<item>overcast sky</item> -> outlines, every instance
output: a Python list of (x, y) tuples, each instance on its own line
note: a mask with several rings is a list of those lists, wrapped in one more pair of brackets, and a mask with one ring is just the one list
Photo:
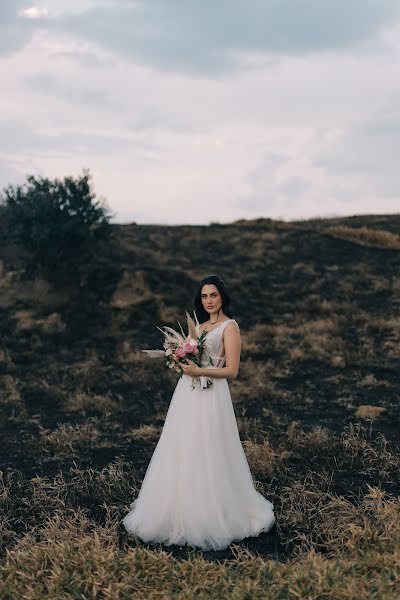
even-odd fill
[(400, 1), (392, 0), (43, 0), (37, 4), (16, 0), (0, 0), (1, 111), (0, 116), (0, 187), (23, 182), (29, 173), (51, 177), (78, 176), (85, 167), (92, 171), (95, 193), (105, 198), (114, 215), (113, 222), (195, 224), (267, 217), (289, 220), (339, 215), (400, 213)]

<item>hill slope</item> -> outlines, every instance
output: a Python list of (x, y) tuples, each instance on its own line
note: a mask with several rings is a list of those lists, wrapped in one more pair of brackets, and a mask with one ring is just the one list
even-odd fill
[[(333, 499), (338, 495), (353, 506), (357, 499), (367, 498), (371, 486), (390, 494), (400, 494), (400, 452), (398, 447), (400, 382), (398, 375), (400, 345), (400, 215), (373, 215), (287, 223), (268, 219), (202, 226), (113, 225), (111, 244), (103, 248), (79, 286), (67, 283), (58, 288), (19, 269), (16, 248), (1, 247), (0, 314), (2, 331), (0, 413), (1, 437), (0, 462), (10, 502), (3, 503), (3, 548), (17, 541), (26, 527), (39, 526), (59, 508), (84, 508), (96, 524), (104, 524), (108, 514), (106, 506), (118, 507), (115, 522), (122, 517), (143, 476), (160, 433), (177, 377), (158, 362), (148, 360), (139, 350), (160, 347), (161, 340), (156, 325), (184, 323), (185, 310), (192, 310), (192, 297), (201, 278), (215, 272), (224, 278), (232, 295), (234, 315), (240, 326), (243, 341), (239, 378), (229, 382), (240, 432), (258, 489), (274, 500), (279, 515), (276, 531), (246, 543), (250, 549), (263, 555), (284, 558), (312, 549), (328, 555), (341, 552), (341, 542), (332, 537), (343, 514)], [(335, 515), (329, 528), (321, 515), (321, 507), (330, 504)], [(366, 509), (358, 508), (350, 521), (361, 519)], [(119, 544), (128, 544), (124, 531), (118, 531)], [(18, 501), (28, 497), (28, 505)]]

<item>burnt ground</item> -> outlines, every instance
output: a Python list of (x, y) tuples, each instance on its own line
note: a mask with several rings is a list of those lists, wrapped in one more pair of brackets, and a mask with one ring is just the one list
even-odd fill
[[(155, 325), (184, 323), (185, 310), (192, 310), (192, 297), (201, 277), (216, 272), (226, 281), (232, 295), (234, 315), (241, 329), (243, 343), (239, 378), (229, 383), (242, 440), (262, 444), (266, 439), (278, 456), (286, 456), (283, 468), (269, 475), (252, 469), (261, 490), (279, 502), (285, 488), (314, 474), (322, 489), (355, 501), (373, 484), (398, 496), (400, 489), (399, 475), (389, 461), (386, 469), (379, 468), (387, 453), (399, 456), (400, 251), (396, 245), (400, 230), (400, 215), (375, 215), (288, 223), (266, 219), (205, 226), (114, 225), (110, 243), (89, 266), (84, 281), (52, 284), (21, 269), (14, 249), (1, 247), (0, 313), (2, 340), (0, 355), (1, 391), (1, 427), (0, 469), (16, 500), (31, 497), (34, 477), (53, 479), (61, 473), (66, 485), (63, 498), (67, 506), (84, 506), (100, 525), (105, 520), (104, 489), (99, 483), (102, 470), (115, 463), (121, 467), (121, 485), (108, 489), (106, 496), (122, 517), (142, 479), (159, 436), (177, 377), (144, 357), (140, 349), (160, 347), (160, 333)], [(283, 559), (293, 550), (283, 527), (242, 543), (256, 552)], [(24, 502), (18, 504), (3, 546), (46, 517), (46, 508), (30, 514)], [(348, 436), (358, 440), (357, 453), (340, 455)], [(357, 409), (366, 404), (382, 410), (378, 415), (363, 417)], [(322, 427), (328, 440), (322, 445), (313, 438)], [(202, 553), (212, 559), (230, 556), (229, 549), (224, 553)], [(87, 489), (75, 485), (76, 478), (88, 480)], [(365, 469), (366, 454), (377, 458)], [(186, 556), (186, 549), (174, 548), (176, 556)], [(127, 541), (121, 529), (121, 545)], [(367, 228), (362, 236), (358, 228)]]

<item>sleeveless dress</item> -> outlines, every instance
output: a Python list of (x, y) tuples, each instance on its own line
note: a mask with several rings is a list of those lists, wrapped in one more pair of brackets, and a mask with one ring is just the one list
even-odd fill
[[(172, 544), (193, 546), (208, 550), (224, 550), (232, 541), (236, 541), (268, 531), (275, 522), (272, 503), (256, 490), (240, 438), (227, 379), (223, 378), (212, 378), (213, 384), (210, 388), (202, 387), (200, 383), (191, 389), (192, 377), (184, 373), (175, 387), (160, 437), (148, 466), (138, 496), (129, 506), (130, 510), (122, 520), (125, 530), (150, 544), (162, 543), (168, 546)], [(229, 319), (207, 333), (205, 344), (206, 354), (213, 359), (214, 367), (205, 359), (202, 363), (208, 368), (217, 368), (225, 365), (223, 341), (223, 332), (228, 323), (235, 320)]]

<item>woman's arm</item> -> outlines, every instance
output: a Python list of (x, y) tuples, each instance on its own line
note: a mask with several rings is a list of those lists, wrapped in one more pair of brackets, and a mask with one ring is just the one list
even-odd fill
[(213, 378), (226, 378), (233, 379), (237, 378), (240, 363), (241, 341), (239, 326), (234, 320), (224, 328), (223, 337), (226, 363), (224, 367), (214, 369), (198, 367), (197, 376), (207, 376)]

